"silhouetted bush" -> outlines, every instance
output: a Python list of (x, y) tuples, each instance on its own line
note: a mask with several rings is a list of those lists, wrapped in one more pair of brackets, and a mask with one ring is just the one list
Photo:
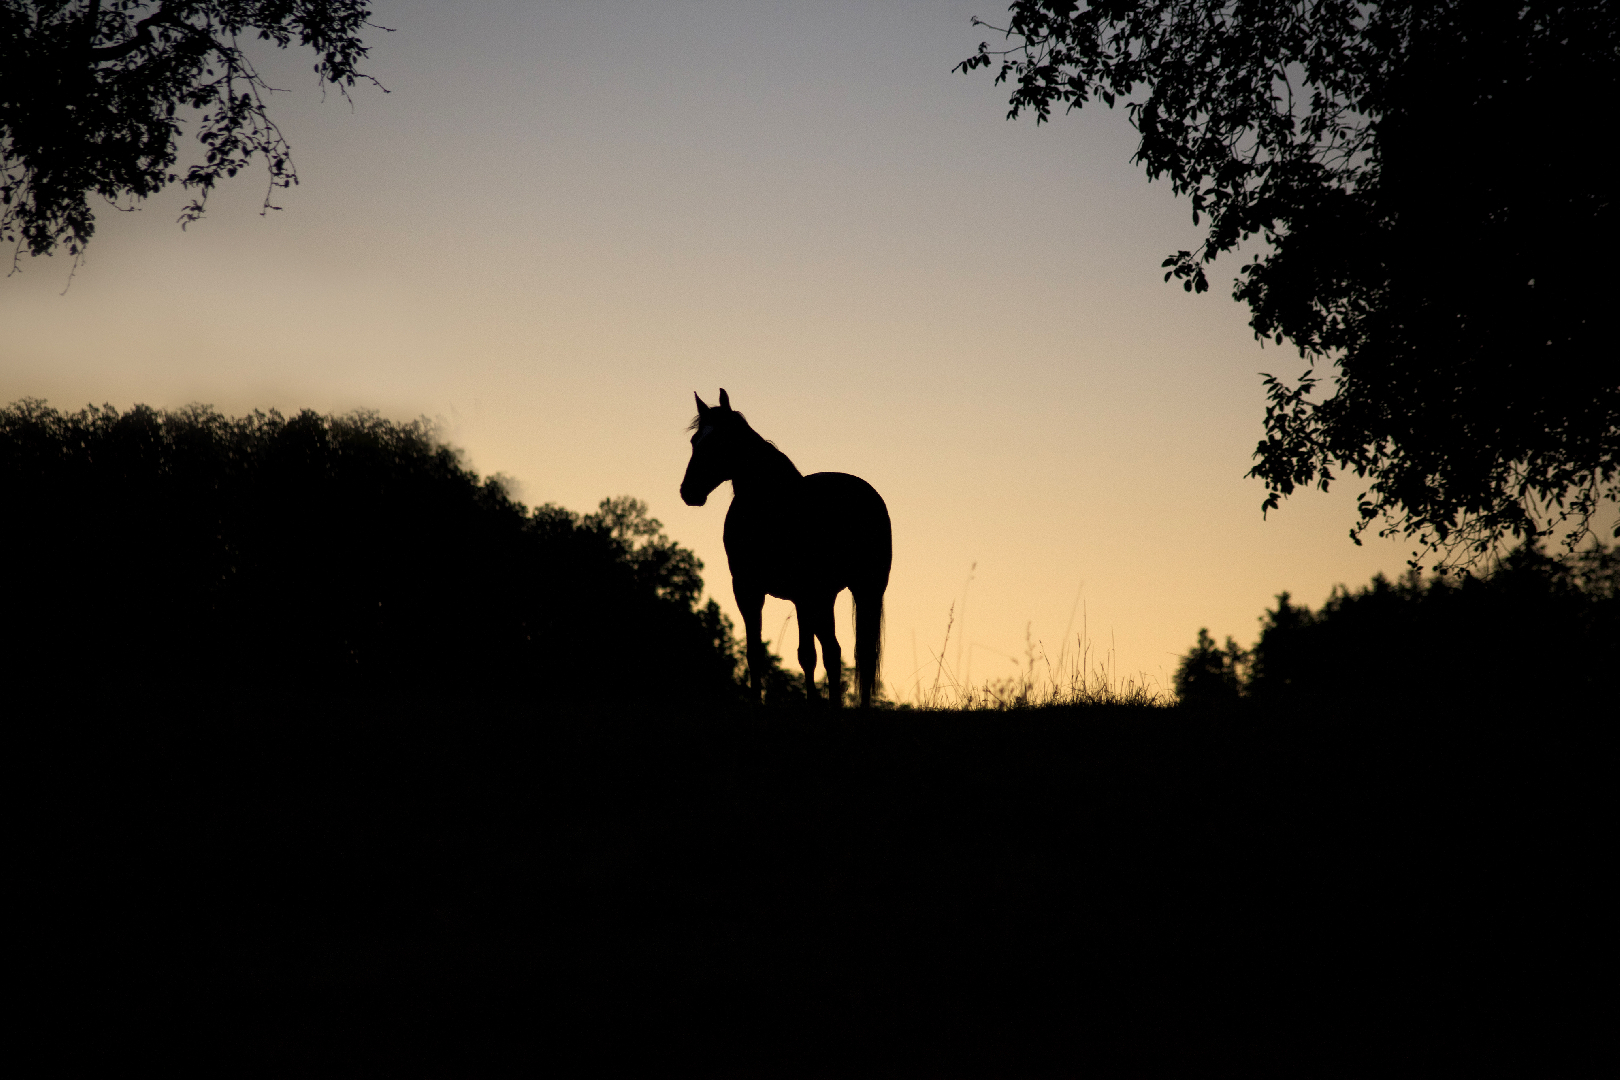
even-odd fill
[(11, 687), (61, 693), (140, 688), (173, 696), (200, 687), (225, 687), (236, 693), (521, 691), (538, 699), (596, 697), (716, 698), (733, 692), (737, 662), (728, 622), (713, 603), (698, 608), (701, 563), (671, 541), (636, 499), (611, 499), (586, 516), (548, 505), (529, 511), (495, 479), (481, 480), (422, 423), (397, 424), (370, 414), (225, 417), (203, 406), (178, 410), (91, 408), (67, 416), (33, 400), (0, 409), (0, 501), (7, 515), (0, 550), (10, 571), (2, 662)]
[(1614, 659), (1620, 655), (1620, 551), (1598, 545), (1570, 557), (1552, 558), (1532, 547), (1515, 548), (1489, 575), (1422, 578), (1415, 571), (1396, 583), (1377, 575), (1370, 585), (1354, 591), (1338, 586), (1318, 612), (1294, 603), (1287, 592), (1263, 615), (1261, 634), (1252, 651), (1244, 652), (1228, 637), (1226, 649), (1217, 649), (1205, 630), (1178, 670), (1177, 688), (1182, 700), (1207, 705), (1244, 697), (1267, 705), (1327, 700), (1425, 702), (1435, 706), (1491, 699), (1553, 707), (1595, 702), (1612, 687)]
[(1249, 656), (1229, 635), (1224, 647), (1217, 647), (1206, 628), (1200, 628), (1195, 646), (1181, 661), (1175, 677), (1176, 695), (1181, 702), (1205, 706), (1222, 706), (1237, 703), (1242, 692), (1244, 672)]

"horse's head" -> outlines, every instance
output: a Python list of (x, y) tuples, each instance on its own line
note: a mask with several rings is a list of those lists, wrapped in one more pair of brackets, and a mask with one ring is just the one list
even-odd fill
[(703, 506), (709, 495), (721, 482), (735, 478), (735, 465), (739, 439), (749, 429), (741, 414), (732, 410), (727, 392), (721, 388), (719, 406), (709, 407), (694, 393), (698, 412), (692, 424), (692, 455), (680, 488), (682, 498), (689, 506)]

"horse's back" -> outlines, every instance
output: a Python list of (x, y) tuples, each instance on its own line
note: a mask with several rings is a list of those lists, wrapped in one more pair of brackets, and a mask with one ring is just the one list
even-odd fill
[(768, 498), (735, 496), (726, 520), (725, 543), (734, 582), (789, 600), (805, 600), (817, 596), (829, 596), (845, 588), (881, 593), (886, 587), (893, 555), (889, 515), (881, 496), (865, 481), (850, 474), (825, 472), (807, 475)]
[(862, 478), (842, 472), (819, 472), (807, 475), (802, 479), (809, 497), (826, 509), (840, 509), (863, 518), (888, 522), (886, 505), (876, 490)]
[(837, 564), (850, 584), (872, 584), (881, 588), (887, 584), (892, 557), (892, 536), (890, 519), (883, 499), (869, 483), (854, 475), (836, 472), (807, 474), (804, 479), (807, 499), (811, 509), (812, 533), (817, 535), (822, 551)]

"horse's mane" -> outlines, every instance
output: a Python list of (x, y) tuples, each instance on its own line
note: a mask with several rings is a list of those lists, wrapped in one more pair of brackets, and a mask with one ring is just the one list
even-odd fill
[[(692, 431), (697, 431), (703, 423), (703, 415), (697, 414), (693, 418), (685, 430)], [(731, 415), (735, 416), (741, 422), (743, 427), (752, 430), (741, 413), (733, 411)]]
[[(741, 412), (733, 411), (729, 413), (741, 424), (742, 428), (753, 434), (768, 446), (777, 449), (776, 444), (772, 441), (759, 436), (750, 426)], [(698, 414), (693, 417), (685, 430), (690, 431), (696, 431), (701, 427), (703, 420), (702, 414)]]

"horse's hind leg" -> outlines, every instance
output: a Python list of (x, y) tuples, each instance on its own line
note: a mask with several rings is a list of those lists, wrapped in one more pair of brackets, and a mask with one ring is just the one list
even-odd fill
[(843, 677), (840, 646), (836, 636), (836, 623), (833, 604), (829, 601), (826, 607), (823, 623), (823, 628), (818, 634), (822, 647), (822, 656), (827, 675), (827, 690), (831, 708), (838, 709), (843, 706)]
[(815, 645), (817, 618), (815, 604), (796, 603), (799, 636), (797, 655), (803, 674), (803, 682), (807, 702), (813, 706), (819, 703), (819, 696), (814, 677), (817, 660)]
[(815, 686), (814, 673), (816, 662), (815, 642), (819, 639), (822, 647), (822, 660), (827, 672), (828, 701), (833, 709), (842, 706), (842, 676), (841, 651), (835, 635), (834, 609), (832, 599), (797, 604), (800, 634), (798, 656), (804, 674), (807, 700), (813, 704), (819, 702), (820, 696)]

